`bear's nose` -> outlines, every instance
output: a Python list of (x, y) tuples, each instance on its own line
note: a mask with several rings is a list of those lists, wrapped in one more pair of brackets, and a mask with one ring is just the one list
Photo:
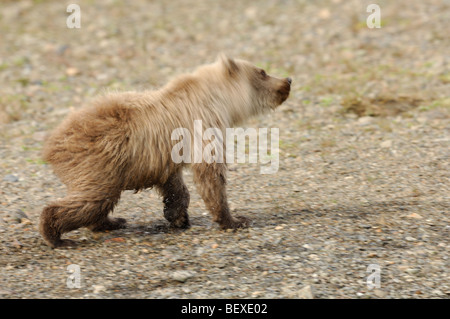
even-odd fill
[(286, 79), (289, 84), (293, 83), (292, 82), (292, 79), (289, 77)]

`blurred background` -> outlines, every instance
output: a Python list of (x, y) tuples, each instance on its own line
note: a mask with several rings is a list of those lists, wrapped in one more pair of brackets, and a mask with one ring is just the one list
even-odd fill
[(64, 108), (77, 105), (104, 88), (129, 89), (139, 87), (147, 88), (162, 85), (172, 76), (214, 60), (220, 51), (232, 56), (247, 59), (268, 69), (271, 73), (294, 78), (293, 100), (299, 108), (315, 102), (330, 105), (340, 105), (347, 111), (372, 115), (388, 112), (403, 112), (414, 106), (448, 105), (449, 72), (448, 61), (449, 38), (447, 32), (450, 26), (448, 1), (378, 1), (381, 11), (381, 29), (368, 29), (366, 22), (369, 15), (366, 10), (371, 1), (178, 1), (72, 1), (81, 7), (81, 29), (69, 29), (66, 25), (68, 3), (57, 1), (2, 1), (1, 15), (0, 82), (1, 86), (0, 123), (8, 123), (32, 114), (36, 117), (52, 108)]

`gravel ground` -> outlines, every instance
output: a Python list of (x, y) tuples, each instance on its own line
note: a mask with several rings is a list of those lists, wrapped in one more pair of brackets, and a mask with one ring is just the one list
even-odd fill
[[(67, 29), (65, 1), (2, 1), (0, 16), (0, 250), (0, 298), (448, 298), (450, 294), (449, 255), (450, 241), (449, 202), (450, 90), (449, 55), (450, 1), (379, 1), (382, 17), (381, 29), (367, 29), (366, 22), (368, 1), (269, 1), (262, 3), (199, 0), (161, 2), (131, 1), (78, 1), (82, 11), (81, 29)], [(220, 51), (255, 62), (274, 74), (293, 77), (293, 90), (288, 102), (271, 114), (250, 120), (247, 127), (278, 127), (280, 131), (280, 162), (277, 174), (261, 175), (257, 164), (231, 164), (228, 185), (230, 205), (234, 213), (244, 215), (254, 220), (251, 228), (234, 232), (222, 231), (213, 224), (186, 171), (186, 180), (191, 193), (190, 213), (192, 228), (182, 233), (169, 229), (162, 215), (162, 201), (151, 189), (135, 194), (126, 191), (113, 215), (128, 219), (128, 229), (95, 234), (83, 228), (65, 235), (81, 243), (77, 248), (52, 250), (44, 244), (37, 230), (39, 215), (45, 203), (62, 196), (66, 190), (39, 155), (45, 135), (71, 110), (80, 107), (102, 91), (158, 87), (177, 74), (214, 60)], [(380, 267), (380, 286), (372, 290), (367, 286), (368, 267), (374, 263)], [(70, 264), (80, 266), (81, 288), (67, 288)]]

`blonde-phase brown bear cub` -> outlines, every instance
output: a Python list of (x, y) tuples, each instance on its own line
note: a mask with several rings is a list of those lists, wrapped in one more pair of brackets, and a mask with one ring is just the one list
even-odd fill
[(177, 142), (171, 139), (172, 132), (178, 128), (187, 128), (193, 137), (194, 120), (201, 120), (204, 127), (218, 128), (222, 130), (233, 127), (252, 116), (274, 109), (285, 101), (290, 94), (291, 78), (282, 79), (270, 76), (263, 70), (244, 60), (232, 59), (221, 54), (215, 63), (199, 67), (194, 73), (179, 76), (160, 89), (153, 91), (110, 93), (96, 99), (91, 106), (82, 108), (69, 115), (49, 136), (44, 147), (44, 159), (52, 165), (55, 173), (67, 187), (67, 196), (48, 205), (43, 210), (40, 221), (40, 231), (47, 244), (53, 248), (74, 245), (72, 241), (61, 239), (62, 234), (85, 226), (95, 232), (125, 228), (125, 219), (107, 216), (118, 202), (123, 190), (138, 190), (155, 187), (163, 197), (165, 217), (174, 228), (189, 228), (188, 210), (190, 196), (182, 176), (182, 168), (187, 165), (191, 166), (197, 189), (213, 218), (222, 229), (248, 227), (248, 218), (230, 215), (226, 192), (226, 162), (176, 163), (171, 158), (171, 150)]

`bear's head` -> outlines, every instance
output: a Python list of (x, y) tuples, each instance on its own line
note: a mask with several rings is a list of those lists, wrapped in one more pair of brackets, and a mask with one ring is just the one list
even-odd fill
[(267, 74), (265, 70), (256, 66), (245, 60), (235, 59), (230, 58), (224, 55), (219, 55), (219, 61), (223, 66), (225, 74), (230, 82), (236, 82), (243, 86), (248, 88), (249, 99), (255, 108), (256, 113), (262, 113), (267, 110), (274, 109), (283, 103), (289, 96), (292, 80), (291, 78), (279, 78)]

